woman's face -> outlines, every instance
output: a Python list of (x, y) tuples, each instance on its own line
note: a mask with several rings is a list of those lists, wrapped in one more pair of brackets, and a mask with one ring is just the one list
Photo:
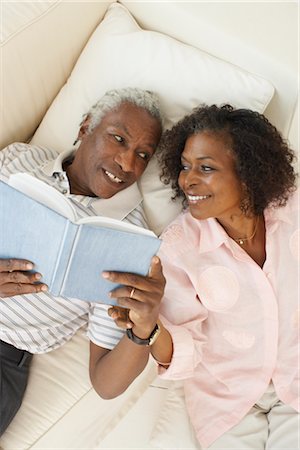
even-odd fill
[(235, 162), (234, 155), (231, 149), (231, 138), (224, 132), (202, 132), (191, 136), (187, 140), (182, 155), (182, 167), (179, 177), (179, 183), (180, 187), (186, 196), (190, 211), (193, 217), (200, 220), (212, 217), (217, 219), (221, 222), (230, 220), (235, 215), (241, 215), (240, 208), (243, 190), (241, 181), (238, 179), (235, 168)]

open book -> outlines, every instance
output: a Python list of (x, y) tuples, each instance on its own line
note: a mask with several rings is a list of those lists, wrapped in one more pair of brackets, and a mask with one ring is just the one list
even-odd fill
[(75, 222), (75, 211), (70, 201), (53, 187), (27, 174), (17, 174), (10, 177), (9, 184), (0, 181), (0, 258), (17, 258), (26, 259), (34, 263), (34, 271), (39, 272), (43, 275), (42, 281), (48, 285), (49, 291), (53, 295), (115, 305), (115, 299), (111, 299), (107, 293), (117, 285), (101, 277), (102, 270), (127, 272), (147, 275), (152, 258), (157, 252), (161, 242), (151, 231), (114, 219), (96, 216), (88, 217)]

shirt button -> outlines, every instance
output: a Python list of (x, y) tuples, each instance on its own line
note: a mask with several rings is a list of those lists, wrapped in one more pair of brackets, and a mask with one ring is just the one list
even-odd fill
[(67, 194), (68, 191), (65, 189), (64, 188), (62, 192), (64, 195)]

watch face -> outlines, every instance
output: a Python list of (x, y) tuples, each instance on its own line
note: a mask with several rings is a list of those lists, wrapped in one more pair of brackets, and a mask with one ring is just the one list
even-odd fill
[(148, 345), (150, 346), (155, 342), (159, 335), (161, 330), (158, 324), (157, 323), (154, 329), (149, 338), (149, 343)]

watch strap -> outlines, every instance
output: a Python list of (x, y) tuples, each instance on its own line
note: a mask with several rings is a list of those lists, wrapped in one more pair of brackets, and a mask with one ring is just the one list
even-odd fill
[(140, 338), (134, 334), (131, 328), (127, 329), (126, 330), (126, 334), (128, 338), (136, 344), (138, 345), (151, 346), (155, 341), (160, 333), (160, 328), (158, 324), (156, 324), (154, 328), (149, 337), (149, 338), (144, 339)]

